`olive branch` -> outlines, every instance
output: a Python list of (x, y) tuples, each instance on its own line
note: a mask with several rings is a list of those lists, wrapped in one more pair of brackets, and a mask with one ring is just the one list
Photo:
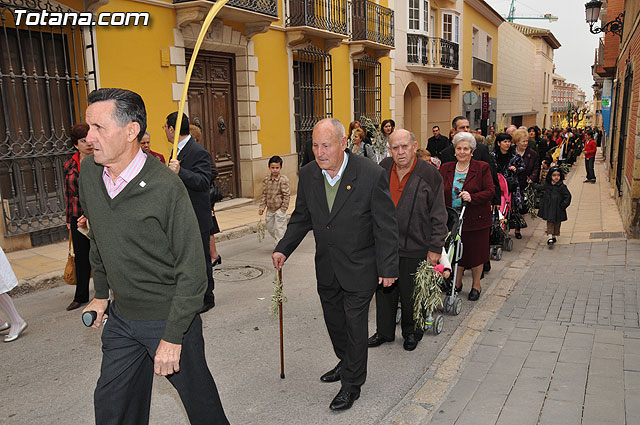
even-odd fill
[(261, 217), (257, 225), (256, 230), (258, 238), (259, 243), (260, 243), (264, 240), (266, 232), (265, 231), (265, 224)]
[(414, 276), (414, 288), (412, 296), (413, 304), (413, 316), (416, 329), (424, 329), (426, 322), (426, 317), (431, 312), (435, 311), (443, 306), (442, 291), (439, 284), (443, 278), (440, 273), (434, 270), (433, 266), (427, 260), (423, 260), (419, 265)]
[(281, 304), (287, 301), (287, 297), (283, 295), (283, 287), (282, 282), (279, 278), (278, 272), (276, 269), (275, 276), (273, 282), (273, 288), (274, 292), (271, 298), (270, 315), (272, 318), (276, 318), (278, 316), (279, 308)]

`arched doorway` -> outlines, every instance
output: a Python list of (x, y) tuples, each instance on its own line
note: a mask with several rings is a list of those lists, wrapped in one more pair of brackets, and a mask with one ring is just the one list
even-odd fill
[(421, 136), (421, 119), (422, 115), (421, 106), (421, 95), (418, 87), (413, 81), (407, 85), (404, 94), (404, 128), (413, 133), (418, 140)]

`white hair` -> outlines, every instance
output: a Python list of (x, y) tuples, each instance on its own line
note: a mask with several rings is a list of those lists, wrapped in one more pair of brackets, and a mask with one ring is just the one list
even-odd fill
[(333, 129), (334, 134), (337, 138), (342, 139), (345, 135), (345, 129), (341, 122), (334, 118), (324, 118), (316, 123), (314, 126), (313, 131), (315, 131), (317, 127), (325, 123), (330, 123)]
[(472, 150), (475, 150), (477, 145), (476, 142), (474, 135), (468, 132), (458, 132), (454, 137), (452, 141), (454, 148), (456, 147), (459, 142), (465, 141), (469, 142), (470, 146)]

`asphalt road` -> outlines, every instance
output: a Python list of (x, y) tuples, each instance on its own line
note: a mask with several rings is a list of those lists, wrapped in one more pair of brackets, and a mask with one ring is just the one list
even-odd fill
[[(270, 260), (273, 244), (269, 239), (259, 244), (256, 234), (218, 244), (224, 260), (216, 281), (216, 307), (203, 316), (208, 364), (216, 381), (227, 416), (232, 424), (372, 424), (380, 422), (421, 377), (470, 309), (466, 296), (470, 285), (469, 277), (465, 277), (464, 304), (461, 316), (445, 315), (444, 332), (439, 335), (427, 334), (414, 352), (404, 352), (399, 326), (395, 341), (370, 350), (367, 381), (362, 390), (362, 396), (349, 411), (336, 413), (329, 410), (328, 405), (339, 389), (339, 383), (321, 383), (319, 377), (337, 363), (325, 328), (315, 282), (313, 238), (310, 234), (287, 262), (284, 271), (285, 294), (289, 300), (284, 306), (286, 380), (279, 379), (278, 321), (269, 317), (270, 298), (272, 293), (273, 271)], [(99, 331), (85, 328), (80, 321), (80, 311), (66, 312), (64, 308), (73, 297), (73, 288), (64, 286), (23, 296), (14, 301), (30, 326), (21, 338), (10, 344), (0, 343), (1, 363), (0, 424), (93, 424), (93, 392), (98, 376), (101, 356)], [(151, 424), (187, 424), (188, 420), (176, 392), (165, 379), (155, 377), (151, 411)], [(487, 280), (495, 279), (510, 259), (516, 259), (518, 247), (524, 247), (526, 240), (516, 242), (516, 251), (506, 254), (501, 262), (495, 262)], [(375, 303), (372, 303), (369, 322), (370, 334), (375, 331)]]

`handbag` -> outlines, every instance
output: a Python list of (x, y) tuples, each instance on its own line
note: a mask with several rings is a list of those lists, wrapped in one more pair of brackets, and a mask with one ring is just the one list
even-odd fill
[(209, 194), (211, 206), (212, 210), (216, 202), (222, 201), (221, 200), (225, 197), (224, 196), (220, 188), (215, 182), (213, 179), (210, 188)]
[(71, 231), (69, 233), (69, 240), (68, 257), (64, 272), (64, 276), (63, 277), (65, 282), (69, 285), (76, 285), (77, 281), (76, 280), (76, 275), (75, 254), (73, 248), (72, 242)]

